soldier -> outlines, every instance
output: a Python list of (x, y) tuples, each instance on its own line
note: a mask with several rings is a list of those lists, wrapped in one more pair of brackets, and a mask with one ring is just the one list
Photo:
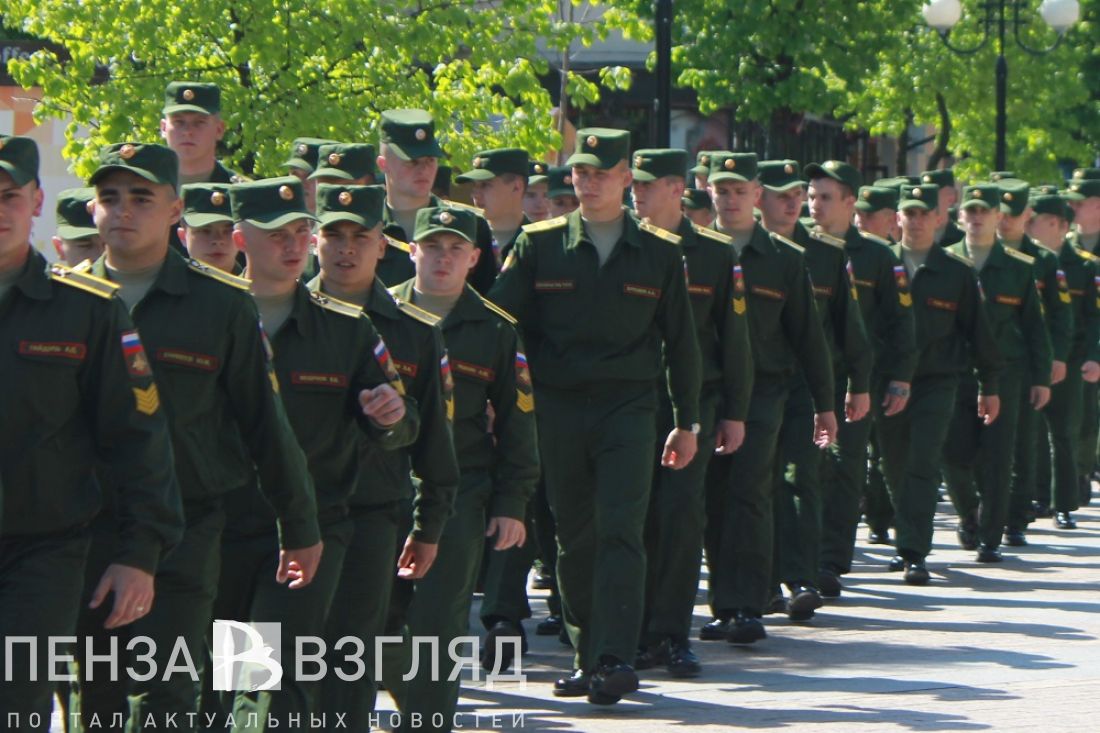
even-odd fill
[(532, 222), (542, 221), (550, 218), (550, 206), (548, 194), (549, 186), (548, 172), (550, 167), (547, 163), (539, 161), (530, 161), (527, 180), (527, 185), (523, 199), (523, 211), (528, 220)]
[(1027, 233), (1057, 257), (1060, 265), (1059, 276), (1071, 302), (1073, 330), (1072, 341), (1067, 357), (1065, 379), (1053, 385), (1050, 401), (1045, 411), (1046, 424), (1049, 432), (1052, 461), (1053, 501), (1049, 501), (1055, 508), (1055, 526), (1065, 529), (1072, 529), (1076, 526), (1071, 514), (1079, 505), (1079, 461), (1077, 453), (1083, 446), (1080, 440), (1084, 384), (1094, 384), (1100, 377), (1100, 314), (1096, 298), (1097, 290), (1096, 278), (1100, 273), (1097, 259), (1087, 251), (1073, 247), (1068, 236), (1072, 209), (1055, 187), (1042, 187), (1030, 203), (1033, 214)]
[[(413, 278), (415, 269), (409, 257), (407, 242), (415, 224), (416, 212), (422, 208), (441, 205), (442, 201), (431, 192), (440, 159), (444, 155), (436, 140), (434, 120), (427, 112), (414, 109), (386, 110), (382, 114), (378, 167), (385, 176), (386, 206), (384, 210), (383, 231), (388, 238), (390, 246), (378, 268), (378, 277), (389, 287)], [(492, 252), (492, 235), (488, 223), (479, 215), (477, 245), (483, 253), (470, 277), (471, 284), (481, 293), (486, 293), (496, 277), (497, 269)]]
[[(118, 294), (131, 313), (152, 358), (152, 368), (170, 426), (186, 524), (181, 544), (159, 564), (156, 581), (160, 604), (131, 628), (135, 636), (148, 636), (156, 642), (157, 668), (166, 669), (178, 637), (185, 640), (192, 660), (201, 659), (221, 562), (219, 547), (225, 517), (220, 498), (257, 477), (278, 518), (280, 543), (272, 543), (272, 581), (300, 587), (310, 584), (321, 554), (316, 505), (306, 466), (275, 391), (255, 307), (247, 293), (247, 282), (193, 260), (187, 261), (168, 249), (168, 232), (183, 210), (177, 187), (178, 157), (165, 146), (122, 142), (105, 148), (91, 182), (96, 188), (94, 218), (106, 245), (106, 254), (92, 266), (91, 273), (119, 284)], [(132, 728), (165, 719), (164, 715), (197, 713), (199, 689), (186, 673), (134, 683), (130, 704)], [(96, 690), (100, 682), (82, 681), (81, 703), (84, 716), (102, 710), (113, 713), (126, 704)], [(110, 543), (112, 526), (94, 541)]]
[(677, 236), (651, 225), (640, 223), (625, 213), (621, 202), (632, 177), (628, 166), (629, 132), (592, 127), (578, 131), (576, 153), (568, 160), (581, 208), (569, 216), (529, 225), (520, 237), (492, 293), (494, 300), (517, 318), (535, 346), (530, 358), (539, 404), (538, 429), (550, 503), (556, 519), (559, 543), (558, 574), (566, 626), (576, 651), (574, 674), (555, 683), (555, 696), (586, 696), (595, 704), (612, 704), (637, 689), (638, 679), (631, 665), (641, 632), (645, 570), (643, 530), (652, 476), (651, 452), (654, 445), (657, 373), (662, 339), (669, 354), (669, 383), (676, 425), (667, 438), (661, 464), (681, 469), (692, 461), (696, 448), (700, 363)]
[(308, 176), (314, 183), (314, 187), (320, 184), (359, 185), (371, 185), (375, 183), (376, 171), (375, 167), (376, 153), (373, 145), (364, 143), (328, 143), (320, 146), (318, 153), (318, 162), (313, 172)]
[(227, 184), (209, 184), (189, 184), (182, 187), (183, 212), (177, 234), (191, 257), (227, 273), (237, 275), (241, 270), (237, 260), (237, 251), (232, 242), (232, 222)]
[(743, 270), (737, 292), (746, 292), (755, 373), (744, 442), (737, 454), (712, 460), (707, 479), (707, 507), (706, 554), (710, 569), (710, 597), (714, 618), (699, 631), (702, 640), (725, 639), (732, 643), (752, 643), (767, 636), (760, 618), (771, 595), (774, 542), (773, 503), (777, 446), (791, 380), (801, 367), (810, 390), (814, 411), (812, 441), (821, 448), (833, 441), (836, 433), (834, 382), (828, 349), (813, 300), (813, 292), (802, 247), (789, 241), (775, 241), (753, 218), (761, 194), (755, 153), (710, 153), (709, 193), (716, 207), (716, 229), (730, 238)]
[(337, 144), (336, 140), (310, 137), (300, 137), (293, 140), (290, 157), (284, 164), (289, 174), (302, 180), (304, 189), (307, 208), (312, 212), (316, 209), (316, 180), (309, 177), (317, 169), (320, 147), (327, 144)]
[(555, 166), (548, 171), (548, 196), (550, 200), (550, 213), (552, 218), (565, 216), (576, 210), (579, 204), (573, 183), (573, 173), (570, 166)]
[[(1004, 180), (1000, 184), (1002, 189), (1001, 218), (997, 232), (1003, 247), (1014, 249), (1035, 259), (1034, 278), (1039, 294), (1051, 348), (1052, 360), (1050, 383), (1052, 388), (1066, 376), (1068, 354), (1073, 341), (1073, 314), (1065, 276), (1060, 267), (1057, 256), (1028, 237), (1026, 230), (1033, 213), (1028, 203), (1029, 190), (1025, 181)], [(1035, 410), (1027, 409), (1031, 382), (1030, 374), (1021, 385), (1020, 403), (1021, 407), (1017, 421), (1016, 455), (1005, 532), (1005, 544), (1011, 546), (1026, 546), (1025, 532), (1037, 487), (1036, 459), (1044, 462), (1048, 473), (1050, 464), (1049, 445), (1044, 453), (1037, 452), (1038, 440), (1035, 427), (1043, 421)]]
[[(255, 622), (280, 622), (283, 649), (295, 649), (298, 637), (322, 635), (353, 531), (347, 504), (355, 489), (359, 465), (360, 434), (368, 436), (379, 450), (408, 446), (417, 436), (419, 421), (414, 400), (407, 398), (386, 346), (360, 308), (310, 291), (300, 281), (315, 219), (305, 208), (303, 187), (296, 178), (286, 177), (241, 184), (230, 189), (235, 244), (246, 253), (251, 288), (273, 346), (275, 371), (286, 413), (306, 457), (316, 489), (318, 514), (325, 552), (312, 584), (293, 595), (263, 572), (257, 581), (248, 618)], [(279, 690), (238, 692), (234, 705), (235, 730), (244, 730), (249, 712), (282, 727), (315, 711), (319, 685), (286, 675)]]
[(714, 220), (713, 210), (709, 195), (705, 189), (686, 188), (681, 202), (684, 215), (695, 225), (707, 228), (713, 228)]
[(699, 150), (696, 155), (696, 165), (689, 169), (689, 173), (693, 176), (695, 188), (699, 190), (706, 190), (708, 186), (708, 181), (710, 170), (710, 158), (711, 154), (721, 151)]
[(873, 185), (860, 187), (855, 205), (855, 225), (859, 231), (893, 243), (897, 240), (899, 233), (897, 225), (897, 213), (898, 190), (896, 186), (889, 187)]
[[(6, 670), (0, 701), (9, 731), (49, 730), (53, 697), (52, 669), (48, 669), (47, 639), (72, 635), (76, 628), (89, 542), (87, 526), (104, 502), (92, 471), (97, 468), (109, 470), (114, 487), (112, 513), (119, 520), (116, 542), (100, 573), (87, 579), (93, 589), (90, 600), (110, 630), (130, 624), (167, 601), (155, 593), (154, 578), (161, 556), (180, 539), (182, 520), (167, 423), (142, 343), (112, 283), (47, 262), (30, 244), (31, 227), (43, 204), (37, 146), (31, 138), (0, 136), (0, 277), (0, 338), (3, 373), (10, 384), (0, 397), (0, 483), (3, 487), (0, 538), (0, 666)], [(17, 638), (31, 638), (34, 654), (14, 642)]]
[(52, 239), (52, 243), (59, 258), (70, 267), (74, 267), (84, 261), (95, 261), (103, 252), (103, 242), (95, 226), (90, 210), (95, 193), (93, 188), (85, 188), (67, 189), (60, 192), (56, 201), (57, 233)]
[[(318, 197), (320, 275), (307, 284), (310, 290), (363, 307), (389, 348), (403, 383), (418, 406), (421, 429), (415, 444), (403, 450), (379, 451), (370, 439), (361, 439), (359, 481), (349, 503), (354, 530), (326, 627), (332, 668), (343, 662), (335, 644), (347, 636), (363, 639), (366, 673), (360, 681), (346, 682), (330, 675), (322, 682), (321, 709), (333, 716), (344, 713), (349, 730), (366, 730), (375, 705), (374, 646), (385, 625), (399, 557), (401, 579), (422, 577), (429, 564), (429, 555), (438, 557), (439, 539), (452, 506), (460, 477), (448, 418), (452, 401), (450, 367), (436, 317), (406, 301), (393, 299), (374, 274), (387, 245), (380, 229), (385, 193), (381, 188), (321, 184)], [(412, 472), (419, 478), (414, 492)]]
[[(422, 307), (440, 318), (454, 380), (454, 440), (462, 476), (453, 514), (444, 527), (435, 564), (418, 583), (408, 611), (408, 627), (411, 638), (430, 636), (444, 649), (467, 632), (474, 588), (482, 561), (484, 537), (493, 538), (493, 554), (513, 551), (527, 542), (524, 516), (539, 474), (534, 415), (534, 397), (527, 360), (512, 317), (477, 294), (466, 282), (465, 274), (480, 254), (474, 245), (477, 223), (474, 213), (453, 206), (419, 210), (412, 247), (417, 276), (393, 289), (397, 299)], [(419, 713), (429, 730), (451, 731), (460, 684), (444, 666), (436, 676), (422, 663), (398, 704), (406, 719), (402, 730), (417, 730), (413, 716)], [(486, 636), (485, 645), (496, 646), (495, 625)], [(486, 404), (492, 406), (492, 426), (487, 423)], [(502, 657), (502, 650), (494, 650), (493, 656)]]
[(937, 185), (939, 189), (937, 211), (938, 222), (936, 231), (935, 242), (938, 246), (949, 246), (963, 239), (964, 233), (957, 225), (953, 219), (953, 209), (958, 202), (958, 194), (953, 169), (940, 169), (922, 172), (917, 182), (906, 180), (910, 186), (920, 183)]
[(883, 465), (896, 514), (897, 554), (889, 563), (890, 571), (903, 571), (906, 584), (926, 585), (930, 578), (924, 558), (930, 553), (940, 474), (940, 458), (954, 408), (958, 381), (976, 362), (980, 390), (975, 407), (985, 426), (993, 423), (998, 416), (997, 375), (1000, 360), (994, 337), (980, 299), (980, 288), (971, 261), (933, 243), (938, 217), (938, 187), (931, 183), (903, 189), (899, 203), (899, 224), (902, 229), (902, 241), (891, 248), (903, 264), (896, 274), (900, 287), (907, 287), (910, 280), (919, 355), (907, 408), (891, 416), (883, 416), (878, 425)]
[(1051, 349), (1035, 279), (1035, 259), (1012, 248), (1006, 248), (997, 240), (997, 228), (1002, 216), (1000, 206), (1010, 208), (1017, 196), (1026, 197), (1026, 183), (1022, 192), (1003, 191), (993, 183), (965, 187), (959, 216), (966, 238), (949, 250), (973, 262), (978, 273), (983, 304), (1003, 362), (999, 373), (1000, 415), (996, 422), (983, 426), (972, 410), (979, 390), (974, 374), (964, 374), (957, 389), (956, 406), (944, 451), (944, 475), (959, 518), (958, 537), (963, 549), (978, 550), (977, 561), (985, 563), (1001, 562), (999, 547), (1008, 514), (1008, 505), (1013, 476), (1017, 423), (1020, 413), (1041, 410), (1050, 398)]
[[(674, 677), (695, 677), (702, 669), (689, 640), (699, 574), (705, 519), (705, 475), (712, 455), (730, 455), (743, 444), (753, 373), (744, 295), (736, 290), (740, 271), (734, 249), (725, 235), (693, 225), (681, 212), (687, 151), (674, 149), (644, 149), (634, 153), (632, 193), (636, 211), (648, 223), (677, 234), (685, 260), (697, 341), (703, 360), (703, 385), (700, 395), (700, 450), (684, 470), (673, 470), (660, 465), (660, 445), (654, 456), (656, 467), (647, 518), (646, 534), (647, 566), (646, 619), (636, 666), (641, 670), (661, 663)], [(664, 384), (658, 390), (658, 437), (673, 428), (673, 410)]]
[(470, 170), (456, 177), (456, 183), (471, 183), (471, 194), (474, 204), (481, 208), (492, 233), (493, 250), (498, 268), (514, 245), (522, 227), (532, 222), (524, 213), (524, 196), (527, 184), (528, 154), (521, 149), (513, 148), (478, 151), (475, 155)]

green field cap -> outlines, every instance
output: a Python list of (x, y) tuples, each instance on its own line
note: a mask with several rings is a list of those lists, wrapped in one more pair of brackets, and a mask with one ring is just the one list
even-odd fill
[(290, 176), (248, 182), (234, 185), (230, 189), (231, 208), (234, 220), (247, 222), (262, 229), (276, 229), (299, 219), (316, 220), (306, 207), (304, 196), (304, 188), (300, 180)]
[(66, 240), (77, 240), (98, 234), (98, 230), (96, 226), (89, 206), (95, 197), (95, 189), (91, 187), (64, 189), (58, 195), (56, 204), (57, 236)]
[(751, 181), (757, 179), (758, 159), (756, 153), (735, 153), (722, 151), (710, 154), (710, 166), (708, 178), (708, 183), (714, 183), (724, 181)]
[(374, 145), (363, 143), (336, 143), (323, 145), (319, 148), (316, 168), (310, 176), (311, 179), (325, 177), (351, 181), (375, 174), (376, 151)]
[(291, 154), (284, 166), (291, 167), (310, 172), (314, 171), (317, 166), (319, 150), (322, 145), (335, 144), (339, 141), (312, 137), (299, 137), (294, 140), (291, 149)]
[(990, 183), (980, 183), (964, 187), (962, 198), (958, 208), (963, 209), (976, 207), (993, 208), (999, 205), (1001, 195), (1001, 191), (998, 185)]
[(645, 182), (653, 181), (659, 178), (670, 176), (683, 179), (689, 158), (686, 150), (670, 148), (661, 148), (657, 149), (642, 149), (635, 151), (632, 160), (632, 173), (635, 180)]
[(168, 115), (180, 112), (197, 112), (210, 115), (220, 114), (220, 91), (217, 85), (210, 83), (183, 81), (173, 81), (168, 84), (165, 91), (163, 114)]
[(476, 241), (477, 219), (473, 211), (463, 208), (448, 206), (428, 207), (419, 210), (416, 216), (413, 240), (419, 242), (436, 233), (447, 232), (455, 234), (472, 243)]
[(710, 210), (712, 207), (712, 202), (708, 192), (702, 189), (687, 188), (684, 193), (681, 200), (683, 208), (689, 210)]
[(940, 169), (925, 171), (920, 174), (919, 179), (919, 183), (931, 183), (941, 187), (953, 187), (956, 181), (953, 169), (948, 168), (946, 169)]
[(861, 187), (858, 192), (855, 207), (858, 211), (869, 213), (885, 209), (896, 210), (899, 198), (899, 188), (895, 186), (890, 187), (874, 185)]
[(571, 195), (575, 196), (575, 191), (572, 179), (572, 168), (569, 166), (552, 166), (548, 172), (548, 188), (547, 197), (552, 198), (564, 195)]
[(185, 185), (180, 189), (184, 204), (182, 219), (186, 227), (197, 228), (220, 222), (227, 222), (232, 223), (233, 219), (229, 195), (229, 185), (218, 183), (198, 183)]
[(1001, 193), (1000, 208), (1001, 212), (1011, 216), (1020, 216), (1025, 212), (1028, 206), (1029, 192), (1029, 186), (1026, 182), (1015, 179), (1004, 179), (1000, 184)]
[(926, 210), (932, 210), (938, 207), (938, 197), (940, 186), (930, 183), (901, 187), (899, 193), (898, 211), (910, 208), (920, 208)]
[(37, 178), (39, 169), (39, 153), (37, 145), (33, 139), (27, 137), (0, 135), (0, 166), (13, 180), (17, 187), (21, 187)]
[(443, 157), (444, 153), (435, 138), (434, 120), (426, 111), (417, 109), (385, 110), (381, 116), (381, 141), (394, 151), (401, 159), (408, 160), (424, 157)]
[(179, 163), (177, 154), (167, 147), (159, 144), (148, 144), (133, 142), (125, 142), (106, 146), (100, 150), (100, 165), (92, 175), (89, 182), (93, 185), (112, 172), (121, 171), (131, 172), (153, 183), (171, 185), (174, 190), (178, 190)]
[(517, 148), (500, 148), (480, 151), (476, 153), (471, 162), (471, 169), (455, 178), (456, 182), (462, 183), (489, 180), (499, 175), (509, 173), (524, 177), (528, 177), (529, 157), (525, 150)]
[(373, 228), (382, 221), (386, 195), (384, 189), (376, 186), (322, 184), (317, 187), (317, 217), (322, 227), (339, 222), (348, 221), (369, 229)]
[(826, 177), (833, 179), (848, 186), (854, 195), (863, 184), (863, 177), (855, 167), (843, 161), (830, 160), (820, 164), (814, 162), (806, 166), (803, 173), (807, 180), (811, 181), (815, 178)]
[(797, 161), (786, 159), (788, 160), (773, 160), (760, 162), (758, 166), (758, 177), (761, 185), (772, 191), (783, 192), (797, 187), (800, 188), (805, 185), (799, 173), (799, 165)]
[(605, 128), (585, 128), (577, 131), (575, 151), (566, 162), (566, 166), (588, 165), (603, 169), (609, 169), (628, 158), (630, 146), (630, 133), (624, 130)]

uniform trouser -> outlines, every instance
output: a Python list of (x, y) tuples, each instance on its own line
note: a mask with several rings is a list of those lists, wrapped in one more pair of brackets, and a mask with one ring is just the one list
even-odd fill
[[(390, 596), (385, 619), (384, 629), (386, 637), (403, 637), (406, 643), (389, 643), (382, 647), (382, 683), (400, 709), (403, 703), (407, 681), (402, 679), (411, 667), (411, 645), (408, 640), (407, 619), (408, 609), (414, 597), (415, 587), (414, 581), (398, 577), (393, 572), (390, 583)], [(412, 531), (414, 523), (412, 498), (400, 502), (397, 510), (398, 528), (395, 538), (395, 557), (399, 555), (406, 539)]]
[[(8, 731), (49, 731), (55, 683), (49, 681), (49, 637), (72, 636), (76, 627), (81, 588), (89, 540), (86, 528), (75, 528), (54, 534), (26, 537), (6, 537), (0, 540), (0, 670), (11, 668), (11, 676), (0, 683), (0, 715)], [(33, 661), (25, 644), (7, 644), (12, 637), (31, 637), (35, 652)], [(8, 717), (17, 714), (17, 723)]]
[(652, 452), (655, 439), (656, 390), (652, 384), (575, 391), (545, 390), (539, 395), (538, 430), (550, 504), (557, 523), (559, 544), (558, 577), (565, 626), (576, 651), (574, 668), (592, 671), (605, 655), (630, 663), (634, 657), (642, 626), (646, 569), (643, 533), (653, 471)]
[(895, 511), (896, 545), (899, 555), (912, 560), (922, 559), (931, 552), (934, 518), (938, 497), (942, 450), (954, 410), (958, 378), (955, 374), (917, 377), (913, 382), (910, 399), (904, 411), (891, 417), (879, 416), (877, 423), (886, 480)]
[[(531, 541), (525, 542), (523, 546), (514, 547), (504, 551), (490, 551), (486, 554), (483, 581), (483, 598), (479, 613), (484, 626), (488, 628), (501, 619), (510, 621), (518, 626), (522, 620), (532, 616), (527, 593), (527, 581), (530, 570), (537, 554), (536, 542), (533, 537)], [(533, 535), (534, 529), (533, 515), (534, 511), (534, 499), (528, 502), (525, 517), (525, 525), (529, 536)]]
[[(1037, 433), (1037, 443), (1039, 448), (1038, 461), (1036, 469), (1036, 477), (1035, 498), (1036, 502), (1049, 507), (1051, 503), (1051, 498), (1053, 475), (1053, 459), (1052, 447), (1045, 409), (1039, 420), (1039, 429)], [(1073, 469), (1076, 473), (1076, 444), (1074, 444), (1073, 453), (1074, 458)], [(1054, 387), (1052, 387), (1052, 394), (1051, 401), (1054, 401)]]
[(1079, 444), (1077, 454), (1078, 476), (1089, 476), (1095, 468), (1097, 461), (1097, 454), (1098, 434), (1100, 434), (1100, 406), (1098, 406), (1098, 397), (1100, 397), (1100, 383), (1092, 383), (1082, 382), (1082, 412)]
[(944, 473), (949, 493), (961, 523), (976, 515), (979, 541), (985, 548), (999, 548), (1007, 517), (1016, 449), (1017, 420), (1022, 408), (1032, 412), (1030, 404), (1020, 405), (1020, 390), (1025, 371), (1020, 365), (1009, 364), (999, 375), (1000, 410), (995, 422), (985, 427), (977, 415), (978, 384), (975, 377), (968, 375), (961, 379), (957, 392), (955, 408), (944, 449)]
[(1089, 396), (1081, 397), (1085, 392), (1081, 371), (1082, 360), (1067, 362), (1067, 378), (1052, 387), (1051, 399), (1044, 411), (1051, 445), (1052, 463), (1052, 498), (1051, 505), (1058, 513), (1076, 510), (1079, 504), (1078, 479), (1080, 475), (1081, 462), (1076, 453), (1084, 444), (1080, 441), (1083, 406), (1087, 407)]
[[(828, 568), (842, 575), (851, 571), (856, 535), (860, 517), (861, 498), (865, 495), (868, 478), (868, 446), (872, 439), (873, 415), (884, 398), (886, 380), (876, 379), (872, 385), (870, 397), (873, 406), (868, 415), (854, 423), (847, 422), (838, 410), (838, 425), (837, 444), (826, 453), (822, 473), (822, 500), (820, 568)], [(880, 486), (879, 491), (885, 494), (885, 488)], [(889, 499), (886, 495), (885, 502), (889, 508)]]
[(773, 506), (775, 455), (790, 380), (756, 373), (744, 443), (731, 457), (712, 460), (707, 480), (707, 527), (705, 539), (709, 571), (708, 596), (715, 616), (729, 618), (740, 608), (754, 614), (760, 614), (771, 593), (773, 542)]
[(1038, 479), (1038, 464), (1045, 459), (1049, 463), (1049, 448), (1045, 457), (1041, 452), (1041, 447), (1038, 438), (1040, 432), (1046, 431), (1039, 429), (1043, 422), (1042, 415), (1030, 407), (1030, 380), (1024, 378), (1020, 385), (1020, 406), (1017, 421), (1015, 459), (1007, 516), (1005, 523), (1008, 528), (1025, 529), (1032, 502), (1035, 498)]
[(647, 570), (643, 643), (653, 644), (667, 638), (685, 642), (689, 636), (699, 581), (705, 519), (705, 478), (708, 465), (713, 455), (720, 397), (716, 389), (705, 387), (700, 397), (700, 431), (696, 456), (689, 465), (677, 471), (659, 465), (665, 439), (673, 426), (671, 407), (664, 399), (659, 409), (654, 476), (646, 520), (645, 541)]
[[(233, 711), (235, 733), (267, 730), (269, 719), (285, 731), (293, 715), (302, 721), (309, 720), (309, 715), (316, 712), (319, 683), (297, 679), (294, 670), (299, 663), (295, 657), (296, 639), (307, 636), (323, 637), (326, 618), (333, 599), (352, 532), (351, 519), (344, 518), (325, 522), (321, 525), (321, 537), (325, 547), (313, 581), (303, 588), (292, 589), (275, 581), (278, 557), (272, 557), (259, 575), (249, 617), (252, 622), (280, 624), (283, 674), (280, 690), (241, 691), (236, 694)], [(306, 654), (315, 650), (306, 648)]]
[[(451, 731), (460, 690), (459, 671), (447, 653), (453, 641), (470, 633), (469, 616), (483, 548), (493, 486), (491, 477), (485, 471), (463, 472), (455, 502), (454, 513), (445, 524), (436, 560), (425, 577), (415, 583), (415, 591), (407, 613), (408, 632), (414, 643), (418, 637), (430, 637), (437, 640), (440, 659), (436, 675), (428, 659), (420, 658), (414, 677), (405, 688), (401, 709), (406, 723), (400, 730), (414, 730), (408, 723), (416, 713), (420, 715), (421, 725), (416, 730)], [(476, 658), (467, 645), (457, 645), (455, 657)]]
[(531, 516), (533, 520), (538, 553), (544, 572), (553, 578), (547, 600), (548, 610), (551, 615), (561, 616), (561, 602), (557, 586), (556, 575), (557, 553), (556, 527), (546, 494), (546, 484), (544, 479), (540, 476), (533, 502), (533, 509)]
[[(404, 541), (405, 535), (399, 532), (406, 526), (401, 516), (408, 504), (399, 500), (376, 505), (351, 507), (352, 534), (332, 604), (325, 624), (326, 660), (329, 671), (321, 682), (319, 709), (332, 721), (342, 714), (349, 731), (369, 731), (369, 718), (375, 707), (378, 687), (374, 678), (376, 639), (384, 633), (396, 566), (398, 538)], [(358, 638), (363, 644), (365, 673), (354, 681), (342, 681), (331, 671), (343, 666), (344, 658), (355, 650), (351, 647), (336, 648), (337, 642), (346, 637)]]
[(895, 511), (883, 472), (882, 459), (882, 451), (876, 414), (879, 409), (878, 405), (872, 404), (872, 427), (869, 442), (869, 454), (866, 481), (863, 494), (863, 508), (864, 518), (869, 528), (880, 533), (885, 533), (894, 522)]

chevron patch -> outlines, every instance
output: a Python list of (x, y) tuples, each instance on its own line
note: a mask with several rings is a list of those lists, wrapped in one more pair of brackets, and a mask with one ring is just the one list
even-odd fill
[(517, 400), (516, 404), (518, 409), (522, 412), (529, 413), (534, 410), (534, 398), (532, 394), (528, 394), (517, 390)]
[(137, 410), (142, 413), (148, 415), (152, 415), (156, 413), (160, 406), (158, 390), (155, 384), (151, 384), (148, 388), (145, 389), (134, 387), (133, 392), (135, 397)]

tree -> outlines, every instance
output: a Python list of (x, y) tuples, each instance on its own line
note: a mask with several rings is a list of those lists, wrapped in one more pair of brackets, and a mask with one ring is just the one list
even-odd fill
[[(88, 173), (100, 144), (130, 138), (155, 139), (165, 84), (172, 79), (212, 81), (221, 85), (229, 162), (252, 174), (278, 174), (293, 137), (307, 135), (347, 140), (375, 140), (379, 112), (387, 108), (422, 107), (435, 115), (440, 140), (456, 165), (464, 166), (476, 148), (508, 144), (541, 151), (557, 143), (549, 95), (538, 80), (549, 69), (536, 41), (553, 50), (592, 42), (614, 29), (643, 36), (648, 29), (628, 12), (612, 10), (583, 23), (561, 22), (557, 0), (208, 0), (164, 4), (131, 0), (8, 0), (4, 21), (18, 24), (18, 30), (64, 46), (71, 58), (65, 64), (47, 50), (11, 67), (19, 84), (43, 88), (43, 101), (35, 111), (38, 118), (71, 116), (65, 151), (79, 173)], [(571, 75), (567, 81), (576, 101), (597, 99), (600, 87), (594, 81)], [(607, 85), (629, 84), (629, 74), (611, 69), (600, 78)], [(81, 127), (91, 130), (91, 137), (80, 137)]]

